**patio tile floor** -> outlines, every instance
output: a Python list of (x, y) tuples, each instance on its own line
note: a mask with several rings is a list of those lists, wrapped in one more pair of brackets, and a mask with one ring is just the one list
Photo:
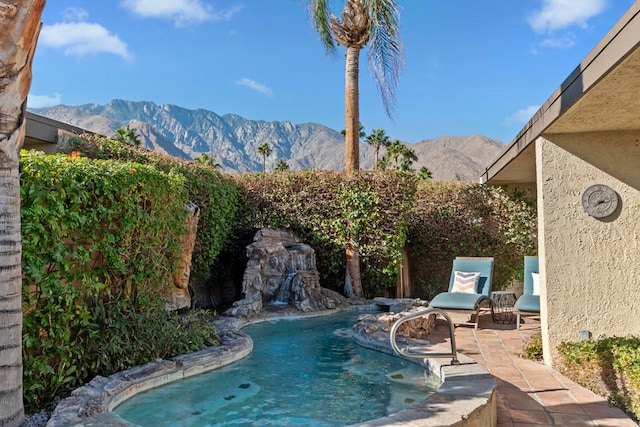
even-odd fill
[[(542, 363), (521, 358), (520, 354), (529, 337), (540, 330), (540, 323), (528, 317), (518, 331), (514, 324), (493, 324), (489, 313), (481, 315), (478, 331), (468, 326), (460, 326), (455, 329), (456, 343), (459, 352), (474, 359), (497, 379), (497, 414), (499, 427), (552, 426), (598, 426), (633, 427), (638, 425), (619, 409), (609, 405), (605, 399), (580, 386), (563, 375)], [(445, 324), (439, 322), (429, 339), (433, 343), (449, 345), (449, 333)]]

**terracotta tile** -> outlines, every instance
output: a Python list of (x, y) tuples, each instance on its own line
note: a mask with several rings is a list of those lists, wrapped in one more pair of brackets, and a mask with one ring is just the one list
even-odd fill
[(552, 404), (543, 401), (542, 403), (547, 411), (555, 418), (557, 414), (558, 415), (567, 415), (584, 416), (592, 419), (579, 404), (575, 403), (556, 404)]
[(625, 419), (613, 418), (595, 418), (594, 421), (595, 425), (603, 427), (637, 427), (638, 425), (629, 418)]
[(570, 392), (567, 390), (554, 390), (552, 391), (536, 391), (536, 396), (541, 403), (545, 405), (552, 405), (573, 404), (577, 406), (577, 403)]
[(497, 418), (498, 422), (510, 423), (511, 422), (511, 418), (509, 413), (510, 412), (505, 409), (497, 409)]
[[(457, 327), (455, 331), (456, 343), (460, 353), (472, 358), (480, 365), (493, 374), (497, 385), (498, 426), (509, 427), (578, 425), (593, 426), (637, 426), (619, 409), (610, 407), (605, 399), (574, 383), (563, 375), (540, 362), (528, 360), (520, 357), (524, 345), (531, 335), (540, 331), (540, 322), (530, 319), (517, 331), (514, 325), (492, 324), (490, 315), (484, 313), (480, 318), (480, 329), (463, 326)], [(444, 345), (449, 343), (448, 327), (439, 323), (429, 339), (433, 343)]]
[(590, 417), (583, 415), (584, 416), (573, 414), (551, 414), (554, 421), (555, 425), (560, 426), (597, 426), (597, 424), (592, 421)]
[(552, 425), (553, 421), (544, 411), (533, 411), (525, 410), (513, 409), (509, 412), (514, 423), (544, 424), (548, 424)]
[(523, 423), (512, 423), (513, 427), (538, 427), (553, 426), (553, 424), (548, 423), (544, 423), (540, 424), (540, 423), (535, 424)]
[(587, 404), (583, 404), (582, 406), (586, 413), (590, 415), (594, 418), (622, 418), (627, 417), (622, 410), (616, 407), (611, 406), (605, 402), (599, 402), (597, 403)]
[(542, 411), (544, 407), (537, 401), (526, 393), (521, 392), (517, 391), (502, 395), (506, 406), (510, 411), (515, 410), (519, 410)]

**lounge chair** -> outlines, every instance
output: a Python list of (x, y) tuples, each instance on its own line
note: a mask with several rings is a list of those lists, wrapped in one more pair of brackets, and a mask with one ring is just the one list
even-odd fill
[[(480, 310), (483, 306), (489, 307), (492, 282), (494, 261), (492, 257), (457, 257), (453, 262), (453, 266), (448, 291), (436, 295), (430, 303), (430, 306), (442, 309), (448, 312), (470, 314), (470, 322), (455, 322), (456, 324), (473, 325), (477, 330)], [(475, 314), (475, 322), (472, 322), (473, 314)]]
[(517, 316), (516, 323), (516, 328), (519, 329), (521, 316), (540, 316), (540, 302), (538, 281), (537, 276), (539, 272), (539, 261), (537, 256), (524, 256), (524, 268), (523, 293), (517, 300), (515, 304), (514, 312)]

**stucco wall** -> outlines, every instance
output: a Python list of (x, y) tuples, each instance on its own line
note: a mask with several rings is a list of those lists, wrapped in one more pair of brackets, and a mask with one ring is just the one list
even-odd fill
[[(548, 135), (536, 141), (536, 153), (539, 249), (541, 277), (541, 305), (543, 345), (546, 362), (552, 365), (557, 354), (556, 347), (563, 341), (579, 341), (581, 331), (588, 331), (594, 336), (640, 334), (640, 133), (598, 133), (594, 134)], [(619, 194), (619, 204), (615, 214), (603, 219), (596, 219), (584, 212), (581, 202), (582, 191), (594, 184), (606, 184)]]

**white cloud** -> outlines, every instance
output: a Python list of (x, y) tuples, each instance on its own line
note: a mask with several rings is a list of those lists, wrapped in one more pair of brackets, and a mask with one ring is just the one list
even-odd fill
[(85, 9), (77, 7), (69, 7), (62, 12), (63, 19), (66, 21), (86, 21), (88, 18), (88, 13)]
[(516, 125), (523, 125), (527, 123), (539, 109), (541, 106), (528, 106), (528, 107), (518, 110), (506, 119), (505, 118), (504, 124), (509, 126)]
[(246, 78), (241, 79), (234, 82), (239, 85), (248, 87), (258, 92), (270, 97), (274, 96), (272, 90), (267, 86), (250, 79)]
[(41, 31), (39, 39), (40, 44), (59, 49), (64, 49), (66, 55), (84, 56), (89, 54), (106, 53), (114, 54), (130, 60), (131, 56), (128, 51), (127, 44), (120, 39), (117, 35), (111, 33), (101, 25), (96, 23), (84, 22), (88, 18), (88, 14), (84, 9), (78, 8), (68, 8), (63, 12), (64, 22), (58, 23), (51, 25), (44, 25)]
[(565, 28), (575, 25), (586, 27), (588, 20), (593, 17), (603, 12), (607, 5), (609, 0), (542, 0), (542, 9), (533, 14), (528, 20), (531, 27), (537, 32), (543, 33)]
[(29, 108), (41, 108), (51, 106), (58, 105), (62, 103), (62, 95), (56, 92), (53, 96), (41, 95), (28, 94), (27, 104)]
[(539, 45), (544, 48), (561, 49), (568, 49), (574, 46), (576, 42), (575, 43), (575, 38), (572, 34), (568, 34), (564, 36), (559, 38), (548, 38), (543, 40)]
[(147, 17), (169, 19), (173, 20), (176, 27), (182, 27), (207, 21), (218, 21), (229, 20), (243, 8), (239, 6), (236, 6), (221, 10), (217, 10), (200, 0), (123, 0), (122, 5), (136, 14), (142, 17)]

